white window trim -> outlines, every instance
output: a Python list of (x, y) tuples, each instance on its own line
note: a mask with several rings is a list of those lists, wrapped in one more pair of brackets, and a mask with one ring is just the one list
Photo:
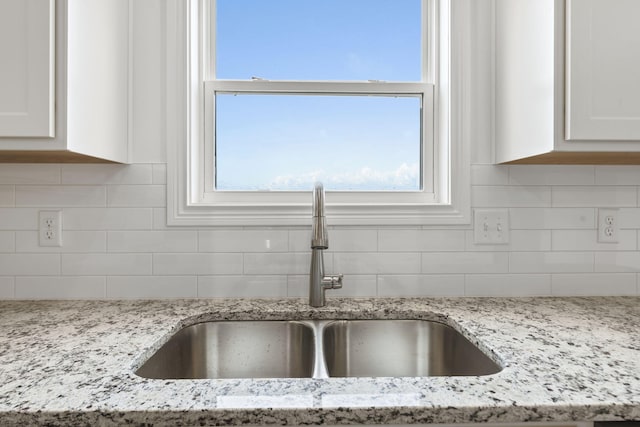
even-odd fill
[[(201, 47), (192, 40), (202, 40), (199, 9), (199, 0), (168, 0), (166, 26), (167, 138), (168, 155), (167, 170), (167, 223), (171, 226), (284, 226), (309, 225), (311, 198), (310, 192), (290, 192), (285, 196), (276, 192), (253, 193), (250, 200), (240, 201), (232, 196), (213, 201), (203, 197), (200, 179), (204, 174), (205, 145), (202, 141), (205, 104)], [(382, 197), (374, 201), (354, 202), (353, 193), (328, 192), (326, 209), (331, 225), (441, 225), (470, 223), (470, 84), (473, 72), (470, 66), (469, 17), (469, 1), (439, 0), (439, 44), (430, 46), (439, 56), (436, 84), (434, 134), (449, 144), (434, 144), (434, 163), (449, 168), (449, 179), (437, 181), (438, 192), (444, 200), (434, 203), (433, 199), (420, 198), (421, 191), (415, 198), (406, 197), (400, 201)], [(437, 147), (449, 147), (438, 151)]]

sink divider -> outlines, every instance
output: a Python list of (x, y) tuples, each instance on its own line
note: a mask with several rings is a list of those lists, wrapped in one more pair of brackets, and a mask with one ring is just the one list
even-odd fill
[(324, 349), (323, 336), (324, 329), (326, 325), (335, 321), (336, 320), (305, 320), (297, 322), (304, 324), (313, 331), (314, 343), (314, 364), (312, 378), (317, 379), (325, 379), (329, 378)]

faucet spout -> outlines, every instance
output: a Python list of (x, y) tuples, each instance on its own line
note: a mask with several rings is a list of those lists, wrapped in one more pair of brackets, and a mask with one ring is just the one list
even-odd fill
[(328, 249), (328, 237), (325, 214), (324, 191), (323, 187), (321, 183), (316, 183), (313, 190), (312, 209), (312, 232), (311, 247), (312, 253), (311, 260), (309, 294), (309, 304), (314, 307), (321, 307), (326, 304), (325, 293), (326, 289), (337, 289), (342, 287), (343, 274), (325, 276), (324, 269), (323, 252), (321, 251)]

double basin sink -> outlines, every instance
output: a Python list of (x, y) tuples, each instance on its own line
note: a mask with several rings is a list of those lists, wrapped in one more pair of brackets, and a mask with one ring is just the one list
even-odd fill
[(156, 379), (303, 378), (356, 377), (480, 376), (501, 372), (501, 367), (454, 328), (438, 322), (423, 320), (315, 320), (311, 321), (221, 321), (200, 323), (185, 327), (174, 335), (147, 360), (135, 373), (141, 377)]

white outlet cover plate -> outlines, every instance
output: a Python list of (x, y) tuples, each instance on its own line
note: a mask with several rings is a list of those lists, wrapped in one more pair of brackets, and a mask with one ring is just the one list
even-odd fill
[(500, 244), (509, 244), (509, 214), (507, 209), (476, 209), (474, 212), (474, 243), (491, 245)]
[(598, 211), (598, 243), (619, 243), (619, 209), (611, 208), (600, 208)]
[(39, 244), (43, 247), (62, 247), (62, 211), (39, 211)]

